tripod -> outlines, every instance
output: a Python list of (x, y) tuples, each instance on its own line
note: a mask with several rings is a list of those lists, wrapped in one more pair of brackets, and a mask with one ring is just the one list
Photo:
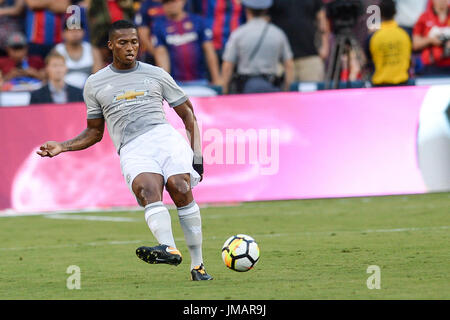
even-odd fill
[[(331, 52), (330, 59), (327, 69), (326, 73), (325, 84), (325, 89), (337, 89), (339, 85), (341, 73), (343, 69), (342, 63), (344, 58), (349, 66), (352, 58), (352, 52), (356, 53), (356, 57), (361, 68), (363, 67), (363, 56), (362, 51), (358, 42), (353, 35), (351, 29), (344, 29), (339, 31), (336, 36), (336, 40)], [(348, 87), (348, 79), (347, 81), (346, 87)]]

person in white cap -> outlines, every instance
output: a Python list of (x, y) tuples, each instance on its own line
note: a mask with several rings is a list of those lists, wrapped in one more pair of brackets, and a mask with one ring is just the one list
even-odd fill
[[(242, 0), (243, 5), (246, 7), (247, 23), (241, 26), (232, 33), (225, 47), (222, 68), (224, 88), (224, 93), (228, 93), (235, 66), (237, 65), (236, 90), (237, 93), (250, 93), (273, 92), (284, 90), (288, 90), (293, 79), (293, 55), (287, 38), (283, 31), (268, 21), (268, 10), (272, 4), (272, 0)], [(278, 65), (281, 61), (284, 67), (284, 82), (281, 82), (278, 76)]]

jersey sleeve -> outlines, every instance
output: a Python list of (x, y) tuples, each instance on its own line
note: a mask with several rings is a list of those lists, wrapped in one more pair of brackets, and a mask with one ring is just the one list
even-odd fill
[(414, 35), (422, 36), (426, 36), (425, 31), (425, 27), (426, 21), (425, 14), (422, 14), (419, 18), (415, 25), (414, 25), (412, 33)]
[(180, 105), (188, 100), (188, 98), (184, 91), (182, 90), (170, 75), (165, 71), (161, 68), (161, 78), (160, 78), (162, 89), (162, 94), (163, 98), (167, 101), (170, 107), (175, 107)]
[(94, 119), (103, 118), (103, 113), (100, 105), (97, 100), (96, 101), (95, 95), (90, 82), (88, 78), (88, 80), (85, 84), (83, 93), (83, 97), (87, 108), (87, 119)]
[(167, 46), (165, 39), (164, 29), (162, 25), (163, 22), (161, 20), (157, 19), (154, 23), (153, 25), (152, 36), (152, 41), (153, 45), (155, 48), (159, 46)]
[(212, 41), (213, 39), (213, 33), (211, 29), (206, 25), (206, 22), (204, 18), (200, 17), (198, 17), (198, 28), (199, 40), (202, 44), (205, 42)]
[(137, 27), (150, 27), (152, 22), (150, 17), (148, 13), (149, 7), (147, 2), (142, 2), (141, 7), (140, 6), (138, 13), (137, 11), (134, 18), (134, 22)]
[(224, 61), (232, 62), (232, 63), (236, 64), (238, 59), (237, 40), (237, 35), (236, 31), (235, 31), (231, 33), (230, 37), (225, 46), (224, 52), (222, 57)]

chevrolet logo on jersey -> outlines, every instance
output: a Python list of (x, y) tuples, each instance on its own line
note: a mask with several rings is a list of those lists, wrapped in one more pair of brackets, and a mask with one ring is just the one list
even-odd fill
[(148, 94), (148, 91), (146, 90), (128, 90), (130, 91), (125, 91), (124, 93), (115, 96), (113, 102), (124, 100), (128, 101), (133, 100), (140, 96), (144, 96)]

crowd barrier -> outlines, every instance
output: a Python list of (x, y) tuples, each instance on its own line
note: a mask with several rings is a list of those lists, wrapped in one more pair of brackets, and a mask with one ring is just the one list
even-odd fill
[[(440, 164), (442, 172), (436, 174), (436, 149), (431, 148), (432, 156), (421, 154), (419, 142), (427, 144), (440, 134), (441, 142), (450, 141), (450, 132), (446, 115), (450, 90), (449, 86), (358, 89), (300, 93), (296, 92), (267, 94), (218, 96), (192, 99), (201, 130), (205, 163), (205, 179), (194, 189), (195, 200), (200, 203), (218, 203), (265, 200), (317, 198), (422, 193), (439, 188), (450, 188), (440, 176), (449, 172), (450, 152), (444, 151)], [(73, 138), (86, 127), (86, 111), (83, 103), (62, 105), (42, 105), (0, 108), (0, 143), (2, 147), (0, 171), (0, 214), (9, 214), (136, 206), (136, 201), (128, 189), (120, 171), (119, 158), (107, 133), (101, 142), (86, 150), (65, 153), (53, 158), (41, 158), (36, 153), (40, 145), (47, 140), (60, 141)], [(174, 111), (165, 105), (167, 120), (184, 135), (183, 124)], [(433, 172), (430, 176), (420, 171), (421, 161)], [(419, 120), (423, 116), (425, 121), (424, 133), (420, 133)], [(434, 121), (438, 121), (442, 128), (436, 134)], [(170, 197), (164, 192), (164, 203), (171, 203)]]
[[(211, 97), (223, 94), (222, 87), (215, 85), (202, 85), (194, 82), (190, 84), (186, 83), (180, 84), (184, 91), (191, 97)], [(0, 91), (0, 107), (11, 106), (24, 106), (29, 105), (31, 95), (30, 91), (26, 91), (20, 90), (16, 91)], [(290, 91), (297, 92), (307, 92), (331, 89), (334, 86), (330, 83), (320, 82), (293, 82), (290, 87)], [(446, 85), (446, 84), (450, 85), (450, 77), (438, 77), (433, 76), (429, 77), (420, 77), (409, 80), (406, 85), (410, 86), (414, 85), (419, 86)], [(339, 82), (336, 89), (344, 89), (367, 88), (373, 87), (370, 81), (362, 81), (343, 82)]]
[[(315, 91), (331, 89), (345, 89), (366, 88), (370, 88), (374, 86), (368, 81), (356, 80), (358, 81), (341, 81), (337, 83), (335, 88), (333, 82), (296, 82), (292, 83), (290, 87), (290, 91), (308, 92)], [(433, 76), (426, 77), (419, 77), (408, 80), (408, 82), (403, 86), (422, 86), (445, 85), (450, 85), (450, 77), (443, 76), (439, 77)]]

